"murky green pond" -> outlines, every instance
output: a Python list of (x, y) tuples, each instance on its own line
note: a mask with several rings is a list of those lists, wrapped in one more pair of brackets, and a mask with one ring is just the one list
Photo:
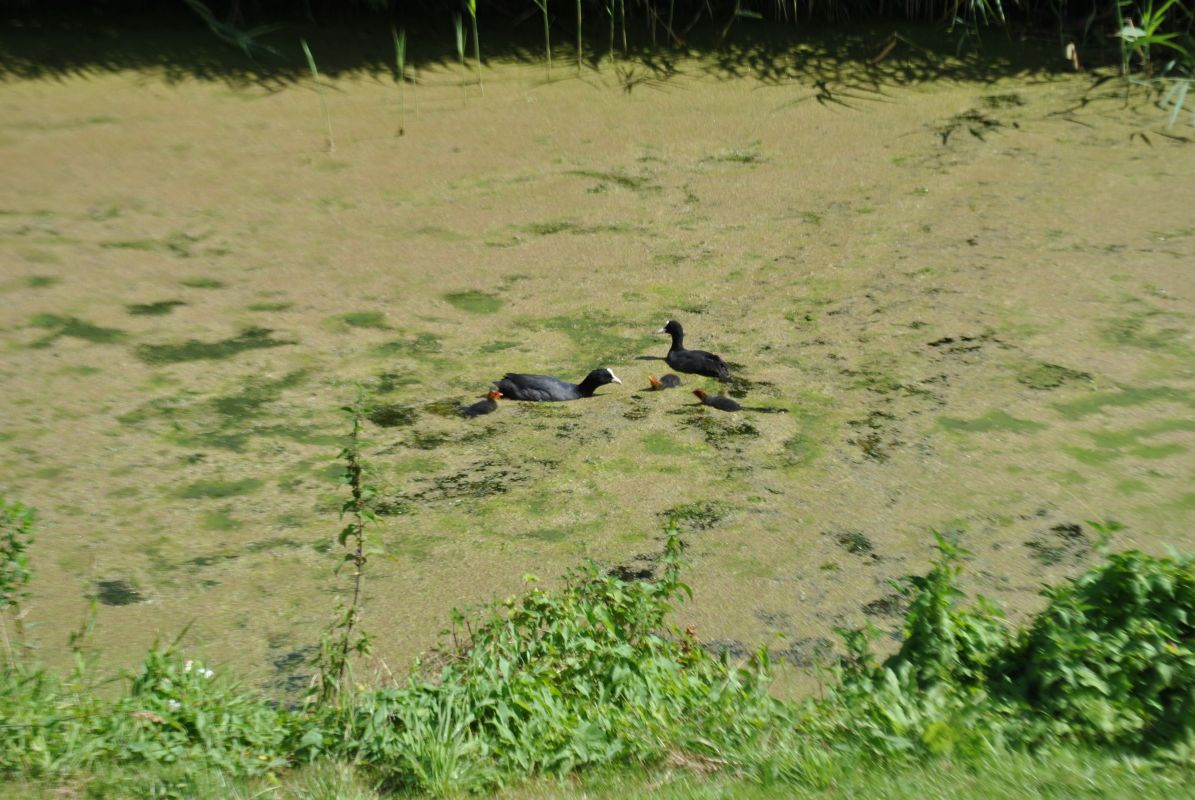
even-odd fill
[[(338, 79), (327, 93), (337, 149), (328, 153), (318, 99), (309, 85), (238, 87), (134, 72), (0, 83), (0, 490), (40, 511), (30, 618), (44, 658), (58, 663), (91, 598), (100, 603), (96, 642), (114, 665), (192, 623), (185, 645), (283, 691), (303, 686), (304, 665), (348, 580), (334, 573), (343, 489), (336, 457), (359, 386), (370, 404), (367, 453), (381, 497), (366, 585), (366, 619), (386, 663), (397, 672), (435, 640), (451, 609), (517, 591), (529, 572), (549, 580), (584, 557), (627, 575), (650, 574), (668, 513), (685, 529), (695, 598), (676, 614), (708, 643), (743, 653), (763, 642), (796, 672), (827, 656), (834, 626), (870, 621), (891, 630), (900, 607), (887, 581), (925, 568), (936, 531), (956, 531), (971, 552), (970, 585), (1020, 612), (1035, 606), (1038, 588), (1091, 562), (1098, 520), (1123, 523), (1115, 547), (1195, 547), (1195, 182), (1191, 131), (1166, 131), (1161, 113), (1081, 76), (1025, 75), (993, 82), (830, 83), (728, 75), (707, 63), (680, 61), (672, 74), (634, 83), (612, 66), (547, 83), (536, 65), (490, 64), (483, 97), (450, 69), (423, 69), (399, 139), (395, 87), (372, 77)], [(717, 352), (733, 365), (732, 395), (754, 410), (728, 414), (699, 405), (689, 390), (714, 383), (692, 375), (679, 390), (647, 392), (668, 343), (654, 332), (670, 317), (684, 322), (689, 346)], [(508, 371), (547, 373), (575, 381), (602, 365), (623, 379), (584, 401), (549, 406), (500, 401), (498, 412), (466, 421), (455, 413)]]

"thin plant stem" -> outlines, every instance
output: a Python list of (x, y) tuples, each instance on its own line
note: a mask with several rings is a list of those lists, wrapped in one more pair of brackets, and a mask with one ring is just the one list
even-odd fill
[(311, 51), (305, 39), (300, 38), (300, 41), (316, 86), (327, 128), (327, 145), (329, 153), (335, 152), (335, 145), (331, 120), (317, 66)]
[(534, 0), (542, 12), (544, 28), (547, 78), (551, 80), (551, 70), (552, 62), (550, 40), (550, 23), (548, 7), (548, 0)]
[(628, 54), (627, 28), (626, 15), (625, 0), (619, 0), (620, 6), (622, 42), (622, 46), (624, 57)]
[(484, 95), (484, 89), (482, 77), (479, 38), (479, 34), (476, 9), (476, 0), (468, 0), (468, 9), (471, 17), (475, 58), (477, 71), (477, 77), (480, 93)]
[(397, 136), (403, 136), (405, 132), (405, 93), (406, 39), (405, 28), (399, 33), (392, 28), (392, 35), (394, 40), (396, 64), (400, 89), (400, 123)]
[(616, 17), (614, 4), (614, 0), (608, 0), (607, 5), (607, 10), (610, 18), (609, 53), (609, 58), (612, 63), (615, 59), (615, 43)]
[(462, 73), (461, 84), (464, 102), (467, 104), (467, 94), (466, 83), (464, 77), (464, 72), (466, 71), (464, 34), (463, 21), (461, 15), (457, 14), (454, 17), (455, 39), (459, 62), (462, 69)]

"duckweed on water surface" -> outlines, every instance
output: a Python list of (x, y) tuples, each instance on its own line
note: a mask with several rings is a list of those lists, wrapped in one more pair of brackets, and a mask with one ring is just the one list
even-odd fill
[(246, 478), (233, 480), (208, 479), (197, 481), (174, 491), (177, 497), (184, 499), (202, 499), (223, 498), (250, 494), (260, 489), (264, 482), (256, 478)]
[(139, 344), (134, 351), (143, 362), (153, 365), (171, 364), (197, 360), (218, 359), (229, 358), (245, 351), (298, 344), (297, 340), (273, 338), (271, 329), (256, 327), (248, 327), (236, 336), (223, 340), (208, 342), (193, 339), (177, 344)]
[(176, 300), (165, 300), (151, 303), (141, 304), (130, 304), (125, 307), (128, 313), (135, 316), (160, 316), (168, 314), (172, 312), (174, 308), (187, 305), (186, 301)]
[(444, 299), (457, 309), (474, 314), (494, 314), (502, 308), (503, 302), (500, 298), (494, 295), (473, 290), (460, 292), (455, 292), (444, 295)]
[(33, 316), (30, 321), (31, 326), (50, 330), (49, 334), (33, 343), (32, 347), (47, 347), (60, 337), (74, 338), (98, 344), (106, 344), (117, 343), (126, 338), (127, 334), (119, 329), (101, 327), (70, 316), (62, 316), (50, 313), (40, 313)]

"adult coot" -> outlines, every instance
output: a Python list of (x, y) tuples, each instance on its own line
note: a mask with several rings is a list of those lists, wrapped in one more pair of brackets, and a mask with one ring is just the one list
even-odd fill
[(722, 395), (710, 396), (702, 389), (698, 388), (693, 390), (694, 395), (696, 395), (703, 404), (728, 412), (738, 411), (743, 408), (739, 403), (732, 399)]
[(553, 377), (542, 375), (509, 373), (495, 384), (505, 398), (526, 401), (567, 401), (591, 397), (598, 387), (611, 383), (623, 383), (610, 369), (600, 368), (590, 372), (580, 384), (569, 383)]
[(470, 418), (491, 413), (497, 409), (497, 399), (503, 396), (502, 392), (497, 389), (492, 389), (486, 394), (485, 398), (471, 405), (460, 409), (461, 415), (467, 418)]
[(728, 366), (719, 356), (705, 351), (685, 349), (683, 345), (684, 332), (680, 323), (670, 319), (657, 333), (666, 333), (671, 335), (672, 341), (671, 347), (665, 359), (669, 366), (680, 372), (709, 376), (722, 380), (728, 380), (730, 376)]
[(666, 374), (659, 378), (653, 375), (648, 375), (648, 378), (651, 390), (656, 391), (678, 387), (682, 384), (678, 376), (671, 374)]

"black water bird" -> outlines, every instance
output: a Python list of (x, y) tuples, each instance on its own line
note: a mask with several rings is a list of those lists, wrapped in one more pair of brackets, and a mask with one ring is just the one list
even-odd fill
[(706, 351), (685, 349), (683, 343), (684, 332), (680, 323), (670, 319), (657, 333), (665, 333), (670, 334), (672, 341), (671, 347), (665, 359), (669, 366), (680, 372), (703, 375), (716, 378), (724, 381), (730, 378), (729, 368), (722, 358)]
[(497, 399), (503, 397), (502, 391), (495, 389), (491, 389), (482, 400), (460, 409), (460, 414), (466, 418), (472, 418), (494, 412), (498, 408)]
[(501, 380), (496, 383), (497, 389), (508, 399), (528, 401), (568, 401), (591, 397), (599, 387), (611, 383), (623, 383), (610, 369), (600, 368), (590, 372), (580, 384), (569, 383), (554, 377), (542, 375), (509, 373)]
[(705, 390), (698, 388), (693, 390), (693, 392), (703, 404), (716, 408), (720, 410), (730, 412), (742, 410), (742, 406), (734, 400), (728, 397), (721, 395), (709, 396)]
[(650, 390), (657, 391), (681, 386), (681, 381), (679, 377), (673, 374), (666, 374), (658, 378), (653, 375), (648, 375)]

